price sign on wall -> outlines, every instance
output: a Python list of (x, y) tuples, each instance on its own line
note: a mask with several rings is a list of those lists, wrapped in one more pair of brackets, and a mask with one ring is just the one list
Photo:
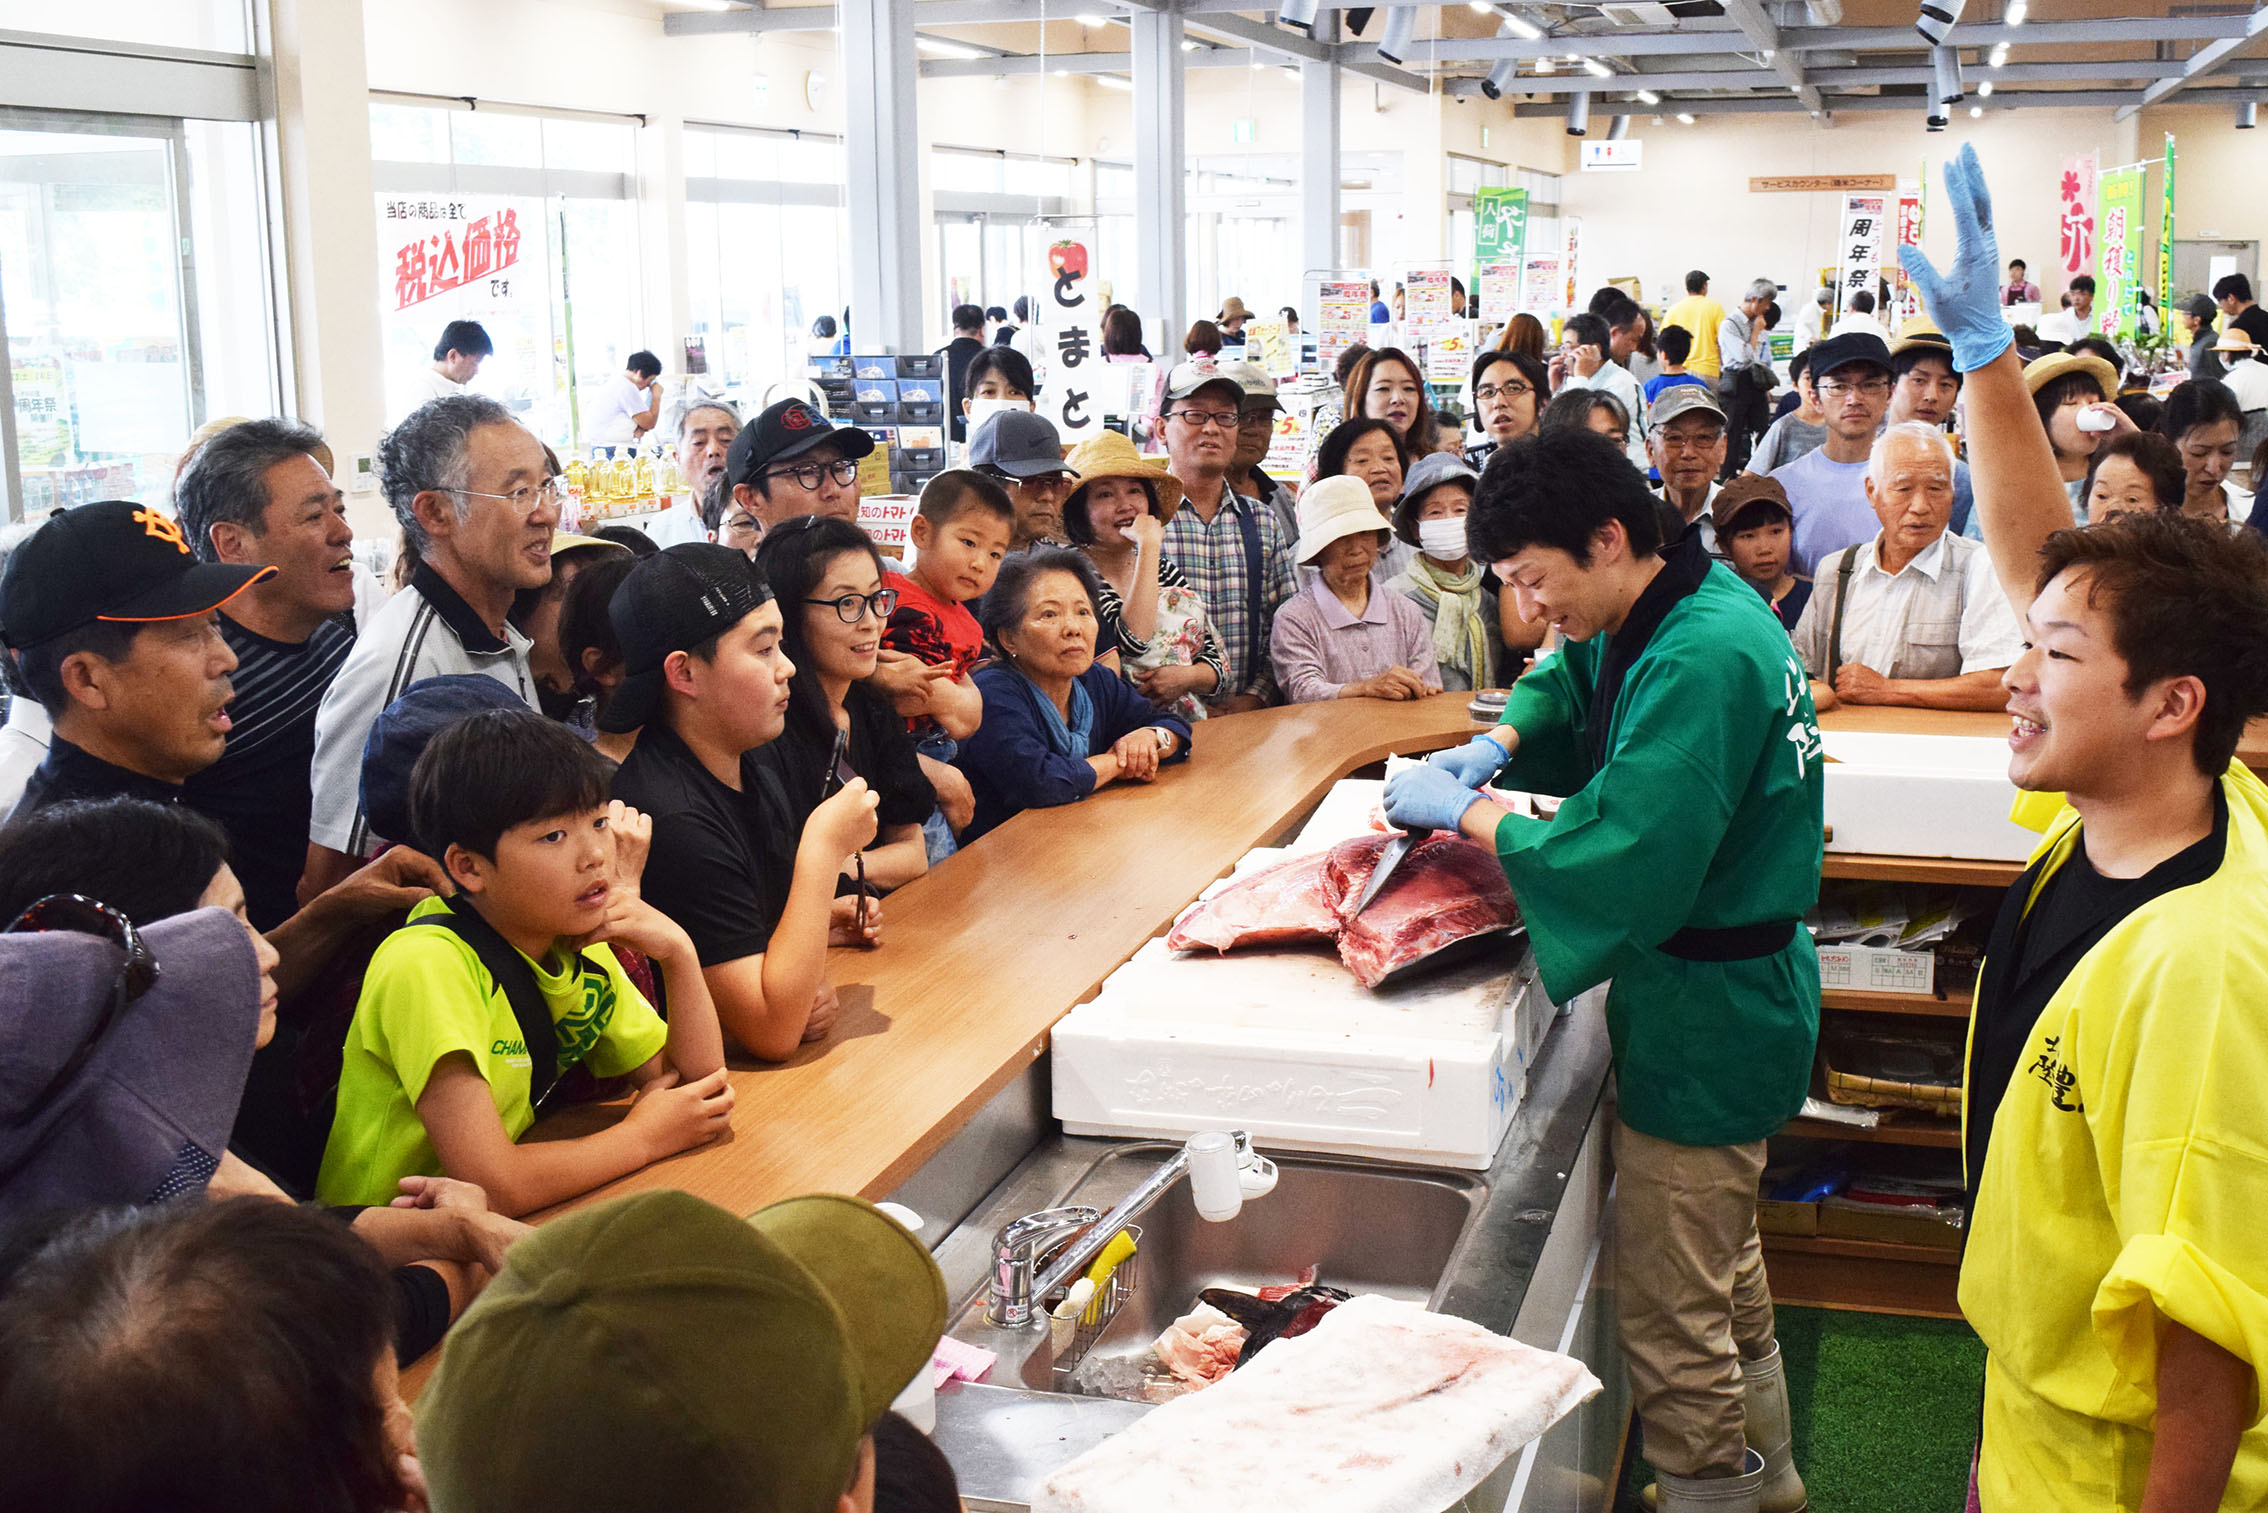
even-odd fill
[(490, 208), (469, 200), (388, 198), (380, 208), (393, 278), (391, 309), (406, 310), (458, 288), (494, 301), (511, 298), (519, 267), (523, 239), (517, 210), (509, 206)]
[(1102, 311), (1087, 241), (1066, 234), (1051, 243), (1045, 250), (1040, 301), (1040, 344), (1046, 370), (1037, 404), (1068, 444), (1101, 431), (1105, 410), (1102, 357), (1099, 329)]

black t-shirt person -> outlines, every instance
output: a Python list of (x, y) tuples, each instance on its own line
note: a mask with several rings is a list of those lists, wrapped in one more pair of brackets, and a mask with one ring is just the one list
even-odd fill
[(751, 752), (741, 756), (741, 789), (737, 792), (715, 778), (667, 724), (657, 721), (645, 725), (631, 754), (616, 774), (611, 794), (652, 818), (653, 836), (642, 884), (643, 897), (687, 930), (703, 968), (764, 953), (786, 906), (801, 825), (776, 774)]

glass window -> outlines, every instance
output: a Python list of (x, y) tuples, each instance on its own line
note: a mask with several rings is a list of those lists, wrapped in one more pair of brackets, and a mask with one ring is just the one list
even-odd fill
[(492, 111), (466, 110), (443, 112), (449, 126), (452, 160), (455, 164), (503, 167), (542, 168), (544, 164), (542, 121), (532, 116)]
[(279, 408), (275, 315), (269, 292), (266, 217), (256, 128), (250, 124), (48, 116), (12, 112), (0, 134), (0, 293), (17, 431), (18, 509), (33, 511), (100, 498), (166, 499), (177, 456), (192, 430), (214, 414), (272, 414)]
[(106, 0), (102, 5), (59, 7), (50, 0), (0, 0), (0, 30), (89, 38), (159, 47), (186, 48), (242, 54), (253, 50), (246, 0)]
[(747, 411), (758, 406), (776, 382), (804, 377), (806, 355), (827, 346), (810, 336), (812, 323), (822, 314), (841, 320), (848, 291), (848, 212), (840, 202), (815, 204), (805, 174), (832, 170), (823, 181), (839, 197), (844, 154), (839, 141), (728, 129), (687, 128), (685, 149), (690, 183), (686, 213), (688, 274), (693, 333), (704, 341), (710, 370), (700, 387), (732, 398)]
[(380, 161), (426, 163), (449, 163), (451, 158), (449, 111), (373, 103), (370, 109), (373, 160)]

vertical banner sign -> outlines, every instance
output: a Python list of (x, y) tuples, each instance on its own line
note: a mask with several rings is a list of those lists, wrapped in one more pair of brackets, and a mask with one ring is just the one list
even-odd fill
[[(1909, 320), (1924, 313), (1918, 287), (1907, 274), (1894, 249), (1884, 258), (1883, 271), (1890, 283), (1895, 319), (1888, 323), (1894, 332)], [(1895, 246), (1909, 245), (1918, 247), (1921, 243), (1923, 202), (1920, 189), (1900, 190), (1896, 200)]]
[(1861, 290), (1873, 290), (1880, 276), (1888, 217), (1895, 211), (1891, 196), (1876, 194), (1852, 194), (1845, 197), (1838, 244), (1837, 315), (1848, 311), (1850, 295)]
[(1065, 235), (1047, 246), (1042, 277), (1040, 346), (1046, 365), (1038, 409), (1052, 421), (1066, 443), (1082, 440), (1102, 430), (1106, 400), (1102, 380), (1103, 359), (1099, 338), (1100, 303), (1089, 293), (1091, 269), (1087, 243)]
[(2141, 287), (2144, 267), (2142, 256), (2144, 233), (2144, 175), (2141, 167), (2129, 167), (2102, 174), (2098, 182), (2101, 227), (2099, 241), (2097, 308), (2102, 309), (2106, 332), (2122, 339), (2132, 337), (2138, 326), (2137, 293)]
[(1525, 251), (1528, 192), (1524, 188), (1482, 187), (1474, 195), (1475, 233), (1475, 268), (1473, 281), (1476, 288), (1492, 265), (1518, 265)]
[(1561, 308), (1573, 310), (1582, 308), (1586, 301), (1578, 295), (1578, 266), (1581, 238), (1581, 218), (1569, 216), (1563, 219), (1562, 276), (1562, 297), (1559, 303)]
[(2174, 212), (2176, 150), (2174, 134), (2166, 133), (2164, 139), (2164, 156), (2161, 186), (2161, 221), (2159, 251), (2158, 301), (2161, 321), (2170, 322), (2174, 299), (2173, 268), (2175, 231)]
[(1366, 280), (1346, 281), (1325, 281), (1319, 285), (1318, 322), (1318, 365), (1324, 373), (1335, 372), (1340, 355), (1351, 345), (1368, 341), (1371, 302), (1370, 285)]
[(2042, 289), (2044, 295), (2060, 295), (2073, 277), (2088, 273), (2095, 264), (2097, 233), (2095, 205), (2098, 161), (2093, 153), (2065, 158), (2059, 180), (2059, 250), (2057, 276), (2052, 287)]

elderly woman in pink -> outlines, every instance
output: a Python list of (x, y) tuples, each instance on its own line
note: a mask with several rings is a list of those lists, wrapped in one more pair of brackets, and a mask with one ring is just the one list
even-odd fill
[(1290, 703), (1364, 697), (1397, 700), (1419, 698), (1442, 689), (1430, 630), (1420, 610), (1402, 594), (1390, 592), (1373, 581), (1372, 572), (1392, 530), (1362, 479), (1341, 475), (1312, 485), (1298, 502), (1300, 533), (1295, 554), (1301, 566), (1317, 568), (1316, 578), (1277, 611), (1270, 646), (1278, 681)]

